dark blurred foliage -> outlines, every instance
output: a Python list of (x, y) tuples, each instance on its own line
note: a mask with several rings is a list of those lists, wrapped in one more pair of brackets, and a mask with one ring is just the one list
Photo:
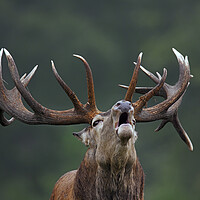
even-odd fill
[[(139, 136), (136, 146), (138, 154), (146, 175), (145, 199), (150, 200), (187, 200), (191, 199), (198, 200), (200, 196), (199, 121), (200, 108), (198, 105), (200, 97), (199, 91), (200, 85), (199, 51), (200, 37), (200, 1), (174, 0), (162, 1), (158, 0), (146, 1), (125, 0), (95, 1), (88, 0), (82, 1), (62, 0), (58, 1), (0, 0), (0, 47), (5, 47), (12, 53), (21, 74), (29, 72), (36, 64), (40, 64), (38, 70), (29, 85), (29, 89), (35, 98), (45, 106), (55, 109), (67, 109), (73, 106), (57, 83), (50, 68), (50, 60), (53, 59), (59, 72), (63, 78), (77, 94), (82, 101), (86, 102), (86, 85), (84, 69), (80, 61), (72, 57), (73, 52), (82, 55), (88, 60), (92, 68), (94, 77), (97, 104), (100, 110), (106, 111), (118, 100), (123, 98), (125, 93), (123, 89), (118, 88), (118, 83), (128, 84), (133, 71), (133, 63), (140, 51), (144, 52), (142, 64), (153, 72), (158, 71), (162, 74), (162, 68), (167, 66), (168, 72), (167, 82), (176, 83), (178, 75), (178, 65), (176, 59), (171, 50), (172, 46), (176, 48), (184, 55), (188, 55), (191, 66), (191, 71), (194, 76), (182, 103), (179, 113), (182, 124), (192, 139), (194, 146), (194, 152), (190, 152), (170, 124), (158, 133), (154, 133), (157, 122), (137, 125)], [(8, 127), (0, 127), (0, 200), (14, 200), (18, 199), (39, 200), (48, 199), (56, 181), (61, 175), (70, 170), (78, 168), (86, 150), (85, 146), (72, 136), (72, 132), (80, 130), (86, 125), (67, 126), (29, 126), (17, 121)], [(3, 74), (7, 88), (13, 88), (13, 83), (8, 72), (6, 59), (4, 55), (3, 62)], [(153, 83), (140, 73), (138, 85), (153, 85)]]

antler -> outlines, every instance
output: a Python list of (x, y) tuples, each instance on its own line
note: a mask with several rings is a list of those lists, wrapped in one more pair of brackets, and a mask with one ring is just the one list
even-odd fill
[[(188, 59), (187, 55), (184, 60), (184, 58), (177, 50), (173, 49), (178, 61), (179, 65), (179, 79), (177, 83), (173, 86), (170, 85), (164, 82), (161, 85), (161, 80), (164, 78), (157, 72), (157, 77), (143, 67), (141, 65), (140, 67), (145, 74), (149, 77), (157, 84), (157, 89), (150, 87), (136, 87), (135, 90), (136, 93), (144, 94), (140, 99), (133, 104), (135, 108), (135, 117), (137, 122), (148, 122), (162, 119), (161, 123), (155, 131), (159, 131), (161, 129), (169, 122), (171, 122), (175, 128), (181, 138), (187, 145), (192, 152), (193, 146), (187, 134), (181, 125), (178, 116), (178, 108), (180, 105), (184, 94), (189, 84), (190, 79), (193, 75), (190, 75), (190, 68)], [(149, 96), (149, 93), (155, 93), (149, 97), (156, 96), (160, 96), (166, 99), (162, 102), (154, 106), (147, 108), (142, 108), (150, 98), (146, 98), (146, 96)], [(119, 85), (124, 88), (128, 88), (127, 86)], [(137, 68), (138, 62), (137, 63), (135, 68)], [(158, 87), (159, 84), (162, 87)]]
[[(12, 57), (9, 52), (5, 49), (1, 49), (0, 54), (0, 123), (4, 126), (11, 124), (15, 118), (25, 123), (30, 124), (45, 124), (64, 125), (84, 123), (91, 123), (91, 119), (98, 113), (100, 113), (96, 106), (95, 99), (93, 79), (91, 70), (88, 63), (83, 57), (77, 55), (73, 55), (83, 61), (85, 67), (87, 79), (88, 101), (87, 103), (83, 105), (75, 94), (62, 79), (59, 75), (52, 60), (52, 69), (55, 76), (57, 80), (69, 97), (73, 104), (74, 108), (68, 110), (60, 111), (52, 110), (47, 108), (43, 106), (34, 99), (31, 94), (26, 88), (26, 87), (37, 69), (37, 65), (26, 77), (26, 74), (20, 79), (18, 71), (14, 61)], [(3, 52), (4, 50), (8, 63), (8, 65), (11, 75), (16, 87), (11, 90), (7, 90), (3, 84), (2, 71), (1, 61), (2, 61)], [(26, 102), (30, 107), (34, 112), (29, 111), (22, 103), (21, 96), (23, 97)], [(12, 117), (10, 120), (6, 119), (3, 113), (5, 112)]]

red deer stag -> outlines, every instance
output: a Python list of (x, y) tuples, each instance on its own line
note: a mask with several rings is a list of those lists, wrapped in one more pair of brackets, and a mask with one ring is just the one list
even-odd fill
[[(62, 79), (57, 72), (53, 62), (52, 63), (52, 70), (57, 80), (72, 101), (74, 108), (62, 111), (51, 110), (43, 106), (34, 99), (26, 87), (37, 69), (37, 66), (27, 75), (20, 77), (16, 66), (12, 57), (6, 49), (0, 50), (0, 62), (4, 52), (7, 58), (9, 69), (16, 86), (11, 90), (7, 90), (3, 84), (2, 73), (2, 68), (0, 65), (0, 121), (3, 126), (9, 125), (16, 119), (28, 124), (40, 124), (65, 125), (85, 123), (90, 125), (81, 131), (73, 134), (87, 146), (89, 147), (81, 164), (78, 170), (71, 171), (62, 176), (57, 182), (51, 196), (50, 200), (93, 200), (97, 199), (106, 200), (143, 200), (144, 196), (143, 192), (144, 188), (144, 173), (136, 154), (135, 145), (137, 137), (137, 133), (135, 129), (136, 122), (148, 122), (158, 120), (162, 120), (161, 125), (155, 130), (157, 131), (164, 127), (166, 123), (171, 122), (182, 139), (188, 146), (190, 150), (194, 150), (192, 144), (189, 138), (179, 122), (177, 112), (189, 83), (191, 77), (189, 64), (187, 56), (184, 58), (180, 53), (173, 49), (178, 61), (180, 74), (178, 82), (173, 86), (166, 83), (167, 70), (164, 68), (162, 77), (158, 72), (156, 76), (141, 66), (142, 52), (138, 57), (136, 65), (129, 86), (120, 86), (127, 88), (127, 91), (124, 100), (121, 100), (114, 104), (112, 108), (106, 112), (99, 111), (96, 106), (92, 73), (87, 61), (82, 56), (73, 55), (83, 61), (85, 67), (87, 78), (88, 101), (86, 104), (82, 104), (74, 93)], [(156, 83), (156, 87), (136, 87), (139, 68)], [(158, 104), (150, 107), (145, 107), (146, 103), (154, 96), (162, 96), (165, 100)], [(133, 92), (143, 94), (136, 102), (132, 103)], [(32, 110), (32, 112), (26, 109), (21, 100), (21, 95)], [(13, 118), (8, 119), (4, 116), (4, 111)]]

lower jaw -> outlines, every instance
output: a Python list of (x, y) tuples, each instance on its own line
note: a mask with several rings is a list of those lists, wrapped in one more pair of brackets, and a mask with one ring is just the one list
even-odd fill
[(118, 136), (120, 139), (120, 140), (125, 141), (127, 141), (128, 143), (128, 141), (132, 136), (133, 138), (133, 132), (134, 134), (133, 129), (133, 128), (129, 126), (128, 127), (126, 126), (124, 127), (119, 127), (117, 131), (116, 132)]
[(118, 138), (119, 138), (119, 140), (122, 146), (123, 144), (123, 146), (127, 145), (127, 144), (132, 137), (132, 135), (128, 134), (120, 134), (116, 133)]

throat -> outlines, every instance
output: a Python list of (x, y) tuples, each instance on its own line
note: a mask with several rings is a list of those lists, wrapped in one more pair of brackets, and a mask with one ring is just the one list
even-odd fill
[(108, 171), (101, 168), (98, 168), (97, 172), (96, 187), (96, 191), (97, 199), (102, 199), (107, 200), (114, 199), (112, 200), (123, 199), (132, 199), (134, 191), (135, 185), (132, 171), (127, 172), (125, 168), (119, 172), (114, 174), (112, 170)]

